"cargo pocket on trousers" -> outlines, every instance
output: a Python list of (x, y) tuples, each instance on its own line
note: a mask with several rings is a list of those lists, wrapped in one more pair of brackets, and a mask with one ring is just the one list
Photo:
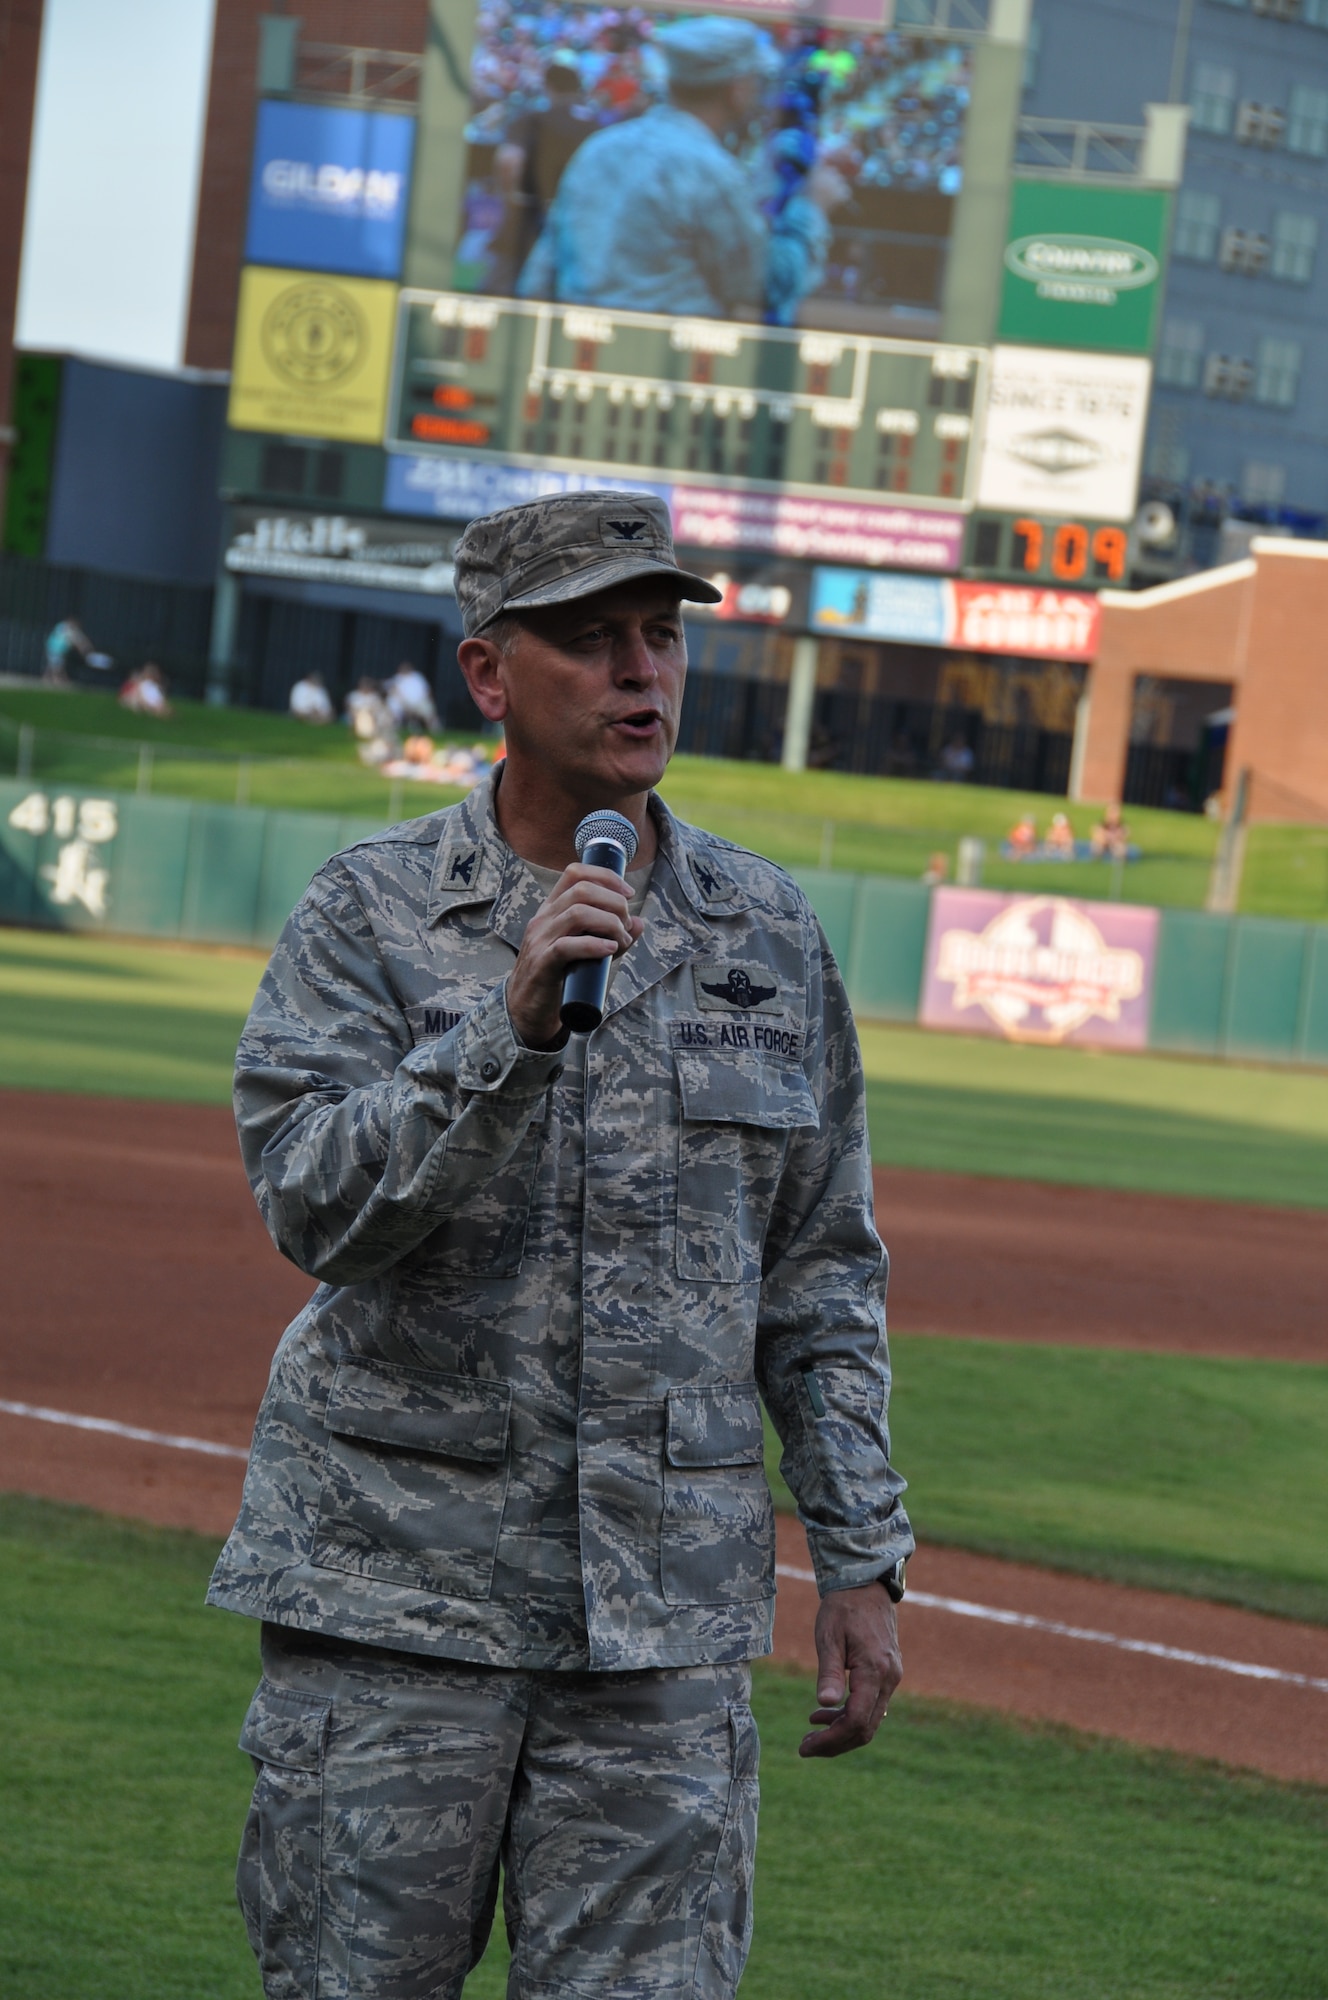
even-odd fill
[(291, 2000), (316, 2000), (319, 1945), (324, 1751), (331, 1703), (281, 1690), (263, 1679), (254, 1695), (238, 1744), (255, 1762), (256, 1780), (237, 1865), (237, 1896), (267, 1993), (289, 1995)]
[(759, 1800), (759, 1736), (751, 1708), (735, 1703), (728, 1708), (732, 1761), (732, 1772), (727, 1811), (706, 1906), (693, 1994), (696, 2000), (733, 2000), (750, 1950), (753, 1922), (753, 1888)]

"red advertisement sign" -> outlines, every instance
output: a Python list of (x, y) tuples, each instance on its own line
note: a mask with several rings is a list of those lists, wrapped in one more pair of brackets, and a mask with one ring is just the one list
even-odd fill
[(1091, 660), (1096, 652), (1101, 614), (1096, 595), (1042, 588), (956, 581), (951, 585), (955, 600), (955, 628), (950, 643), (957, 648), (1070, 661)]
[(1013, 1041), (1136, 1049), (1146, 1046), (1159, 917), (1157, 909), (1048, 896), (1019, 896), (979, 890), (939, 889), (933, 895), (920, 1014), (922, 1025), (1000, 1036)]

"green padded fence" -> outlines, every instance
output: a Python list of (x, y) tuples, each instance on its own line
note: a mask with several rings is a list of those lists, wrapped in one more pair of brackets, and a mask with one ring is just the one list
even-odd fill
[[(229, 806), (0, 780), (0, 921), (262, 948), (271, 944), (317, 868), (334, 852), (380, 829), (374, 819)], [(1167, 909), (1161, 915), (1149, 1040), (1154, 1050), (1253, 1060), (1328, 1065), (1328, 925)], [(852, 1006), (862, 1018), (915, 1021), (922, 982), (931, 891), (918, 881), (808, 869), (797, 872), (843, 969)]]
[(0, 920), (219, 944), (269, 946), (318, 867), (335, 851), (379, 829), (377, 821), (355, 817), (227, 807), (190, 801), (101, 792), (79, 787), (43, 787), (22, 780), (0, 782)]
[(857, 876), (829, 871), (792, 871), (812, 903), (843, 973), (851, 1004), (864, 1017), (902, 1021), (916, 1020), (922, 981), (931, 891), (919, 882), (883, 876)]
[(1328, 926), (1267, 918), (1218, 916), (1186, 911), (1162, 911), (1148, 1044), (1153, 1050), (1261, 1061), (1328, 1065)]

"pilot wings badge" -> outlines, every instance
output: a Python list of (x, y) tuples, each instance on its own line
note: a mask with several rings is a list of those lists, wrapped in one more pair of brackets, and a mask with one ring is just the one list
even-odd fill
[(699, 993), (710, 996), (730, 1007), (747, 1011), (756, 1011), (777, 997), (777, 985), (763, 985), (754, 983), (747, 971), (739, 967), (733, 967), (728, 970), (727, 979), (721, 983), (706, 982), (698, 976), (697, 982)]

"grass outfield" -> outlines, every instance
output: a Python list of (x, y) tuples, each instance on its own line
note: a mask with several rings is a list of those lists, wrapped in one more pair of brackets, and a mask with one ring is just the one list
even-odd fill
[[(742, 2000), (875, 2000), (887, 1971), (894, 2000), (1064, 2000), (1212, 2000), (1321, 2000), (1328, 1945), (1328, 1795), (901, 1697), (874, 1750), (833, 1766), (800, 1764), (793, 1753), (812, 1699), (808, 1683), (769, 1670), (758, 1673), (755, 1699), (765, 1744), (757, 1935)], [(8, 2000), (259, 2000), (258, 1980), (233, 1900), (232, 1868), (252, 1772), (233, 1746), (257, 1671), (254, 1627), (200, 1607), (213, 1547), (201, 1539), (123, 1524), (52, 1504), (0, 1498), (0, 1707), (5, 1731), (7, 1811), (0, 1820), (0, 1988)], [(499, 1940), (467, 1987), (467, 2000), (501, 2000), (504, 1952)]]
[(0, 928), (0, 1087), (42, 1089), (207, 1103), (228, 1103), (237, 1040), (265, 962), (263, 954), (162, 945), (140, 945), (54, 932)]
[[(1165, 1058), (1048, 1049), (867, 1024), (862, 1033), (874, 1157), (885, 1164), (1313, 1207), (1328, 1204), (1328, 1076)], [(123, 943), (70, 934), (0, 928), (0, 1085), (228, 1104), (235, 1043), (264, 962), (262, 954)]]
[[(1030, 865), (1002, 862), (998, 846), (1016, 817), (1029, 811), (1044, 829), (1054, 810), (1065, 810), (1082, 838), (1099, 816), (1098, 809), (1042, 794), (825, 772), (785, 773), (776, 766), (679, 756), (670, 768), (663, 793), (682, 815), (791, 867), (826, 865), (861, 872), (920, 876), (933, 850), (944, 849), (954, 863), (960, 836), (977, 835), (989, 844), (984, 879), (988, 886), (1104, 897), (1112, 893), (1109, 864)], [(386, 781), (359, 765), (347, 730), (315, 730), (282, 715), (181, 701), (171, 722), (154, 724), (121, 710), (108, 693), (0, 687), (0, 772), (14, 768), (21, 724), (35, 728), (34, 779), (133, 790), (139, 781), (138, 743), (153, 744), (152, 790), (224, 803), (237, 798), (237, 758), (256, 759), (240, 781), (251, 804), (387, 816), (393, 791)], [(1128, 818), (1144, 858), (1125, 869), (1120, 889), (1126, 901), (1200, 907), (1205, 897), (1218, 829), (1199, 815), (1130, 807)], [(1253, 828), (1250, 837), (1240, 906), (1249, 913), (1328, 918), (1328, 829), (1298, 825)], [(448, 788), (417, 786), (409, 794), (423, 813), (460, 796)]]
[[(1323, 1624), (1328, 1618), (1328, 1369), (1286, 1363), (895, 1335), (890, 1339), (894, 1378), (890, 1417), (894, 1452), (912, 1487), (907, 1502), (920, 1539)], [(767, 1465), (779, 1504), (793, 1505), (777, 1473), (779, 1444), (769, 1431)]]
[(1056, 1049), (866, 1023), (860, 1025), (874, 1160), (882, 1164), (1279, 1205), (1328, 1206), (1328, 1074), (1153, 1055), (1136, 1056), (1081, 1049)]

